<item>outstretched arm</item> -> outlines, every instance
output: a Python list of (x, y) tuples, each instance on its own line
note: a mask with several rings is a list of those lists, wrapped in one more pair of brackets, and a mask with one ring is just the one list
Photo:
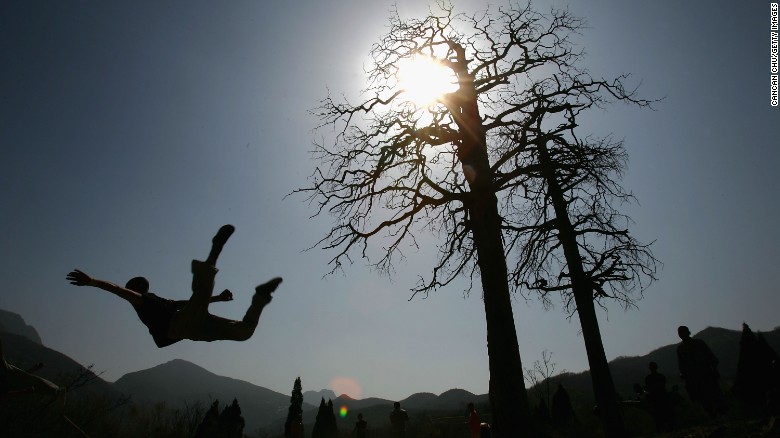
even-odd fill
[(128, 301), (133, 305), (140, 305), (143, 298), (140, 293), (124, 288), (112, 283), (94, 278), (79, 270), (73, 270), (68, 274), (66, 278), (71, 284), (79, 286), (90, 286), (99, 288), (112, 293)]
[(209, 303), (211, 303), (223, 301), (227, 302), (228, 301), (232, 301), (233, 299), (233, 295), (231, 291), (227, 289), (223, 290), (219, 295), (212, 296), (209, 301)]

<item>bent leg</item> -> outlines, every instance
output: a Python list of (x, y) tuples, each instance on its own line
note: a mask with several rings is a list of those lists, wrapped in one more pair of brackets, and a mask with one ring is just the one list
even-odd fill
[(216, 262), (225, 244), (229, 237), (233, 234), (235, 230), (234, 226), (228, 224), (223, 226), (219, 229), (217, 233), (212, 240), (212, 247), (208, 256), (206, 260), (206, 263), (212, 266), (216, 266)]
[(193, 275), (192, 284), (192, 294), (190, 300), (173, 316), (168, 333), (170, 337), (180, 339), (192, 339), (193, 333), (201, 330), (202, 325), (208, 317), (208, 306), (214, 289), (215, 279), (218, 270), (215, 266), (217, 259), (227, 240), (234, 231), (234, 226), (225, 224), (217, 233), (212, 240), (212, 247), (206, 261), (192, 260), (191, 269)]
[(175, 313), (171, 320), (168, 332), (169, 337), (176, 339), (191, 339), (194, 332), (200, 330), (208, 315), (208, 306), (213, 290), (215, 281), (215, 277), (218, 271), (215, 267), (199, 260), (192, 260), (192, 266), (193, 279), (192, 282), (192, 295), (188, 302), (180, 309)]
[(282, 281), (282, 278), (278, 277), (256, 287), (256, 291), (251, 304), (246, 313), (242, 321), (247, 324), (257, 325), (259, 321), (260, 315), (264, 307), (271, 302), (272, 298), (271, 294), (274, 292)]
[(238, 341), (243, 341), (249, 339), (253, 334), (259, 322), (260, 316), (264, 307), (271, 302), (273, 293), (281, 282), (282, 278), (275, 278), (270, 281), (257, 287), (250, 306), (242, 320), (238, 321), (228, 319), (208, 314), (203, 323), (198, 329), (193, 331), (188, 339), (200, 341), (229, 340)]

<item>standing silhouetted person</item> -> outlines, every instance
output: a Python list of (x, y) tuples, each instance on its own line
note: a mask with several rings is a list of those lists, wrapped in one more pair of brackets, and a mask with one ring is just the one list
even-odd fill
[(409, 417), (406, 411), (400, 407), (400, 402), (395, 402), (393, 411), (390, 412), (391, 435), (394, 438), (401, 438), (405, 437), (406, 431), (406, 424), (409, 420)]
[(363, 418), (362, 412), (357, 415), (357, 421), (353, 430), (350, 434), (350, 438), (355, 433), (357, 438), (367, 438), (367, 422)]
[(481, 432), (481, 423), (480, 418), (476, 409), (474, 403), (470, 402), (467, 407), (468, 413), (468, 426), (471, 438), (480, 438)]
[(653, 417), (657, 431), (667, 431), (672, 429), (674, 417), (671, 403), (666, 388), (666, 377), (662, 374), (658, 372), (658, 366), (656, 362), (650, 362), (649, 365), (650, 374), (645, 377), (645, 384), (646, 398), (649, 405), (650, 411)]
[(209, 304), (217, 301), (229, 301), (233, 299), (232, 293), (226, 289), (220, 295), (212, 296), (215, 278), (217, 272), (216, 261), (225, 243), (235, 230), (232, 225), (224, 225), (212, 240), (212, 247), (206, 261), (192, 260), (191, 267), (193, 275), (192, 286), (192, 297), (187, 301), (176, 301), (162, 298), (149, 291), (149, 282), (143, 277), (136, 277), (129, 280), (124, 288), (105, 281), (93, 278), (78, 269), (67, 274), (67, 280), (78, 286), (92, 286), (108, 291), (128, 301), (133, 307), (141, 320), (148, 328), (157, 346), (161, 348), (184, 339), (199, 341), (232, 340), (241, 341), (249, 339), (256, 329), (262, 310), (272, 299), (271, 294), (283, 280), (278, 277), (256, 287), (250, 307), (241, 321), (227, 319), (212, 315), (208, 311)]
[(689, 328), (681, 325), (678, 329), (678, 334), (682, 341), (677, 347), (678, 364), (681, 378), (685, 381), (686, 390), (691, 400), (701, 405), (709, 414), (714, 415), (719, 410), (722, 396), (719, 385), (719, 374), (717, 370), (718, 360), (703, 340), (691, 338)]

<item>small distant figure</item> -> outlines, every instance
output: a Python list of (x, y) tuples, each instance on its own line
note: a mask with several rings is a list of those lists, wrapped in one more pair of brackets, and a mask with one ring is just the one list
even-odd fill
[(350, 438), (354, 433), (357, 438), (367, 438), (367, 422), (363, 418), (362, 412), (357, 415), (357, 421), (353, 430), (350, 434)]
[(400, 402), (395, 402), (393, 411), (390, 412), (391, 436), (394, 438), (401, 438), (405, 437), (406, 433), (406, 424), (409, 420), (409, 417), (406, 411), (400, 407)]
[(633, 403), (638, 403), (644, 405), (647, 401), (647, 393), (643, 387), (638, 383), (634, 383), (632, 387), (634, 394), (634, 398), (630, 401)]
[(481, 423), (480, 418), (473, 402), (469, 402), (467, 407), (468, 411), (468, 425), (471, 438), (480, 438), (481, 434)]
[(39, 394), (55, 398), (64, 398), (65, 393), (64, 389), (49, 381), (31, 373), (42, 367), (40, 363), (26, 371), (8, 363), (5, 359), (1, 340), (0, 343), (0, 403), (27, 394)]
[(650, 362), (648, 366), (650, 373), (645, 378), (645, 383), (646, 399), (658, 433), (672, 430), (674, 421), (674, 414), (668, 392), (666, 389), (666, 376), (658, 372), (658, 366), (656, 362)]
[(685, 381), (685, 388), (691, 400), (699, 404), (711, 415), (716, 415), (721, 408), (722, 396), (719, 384), (718, 360), (703, 340), (692, 338), (689, 328), (681, 325), (678, 329), (678, 334), (682, 341), (677, 347), (678, 364), (681, 378)]
[(227, 240), (235, 230), (232, 225), (224, 225), (212, 240), (212, 247), (206, 261), (192, 260), (191, 267), (193, 275), (192, 286), (192, 297), (187, 301), (176, 301), (162, 298), (150, 292), (148, 279), (141, 277), (136, 277), (129, 280), (124, 288), (108, 282), (94, 278), (79, 270), (75, 270), (69, 273), (66, 278), (72, 285), (97, 287), (112, 293), (128, 301), (133, 307), (141, 320), (148, 328), (157, 346), (162, 348), (184, 339), (199, 341), (231, 340), (240, 341), (249, 339), (257, 327), (262, 310), (272, 299), (271, 295), (283, 280), (277, 277), (257, 287), (250, 306), (241, 322), (212, 315), (208, 311), (208, 304), (219, 301), (229, 301), (233, 299), (232, 292), (226, 289), (219, 295), (212, 296), (217, 269), (215, 263)]

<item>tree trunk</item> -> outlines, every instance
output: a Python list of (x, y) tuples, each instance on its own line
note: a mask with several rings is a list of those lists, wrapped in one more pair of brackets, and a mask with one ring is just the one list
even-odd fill
[(544, 172), (556, 218), (556, 226), (569, 271), (577, 311), (580, 321), (590, 369), (594, 393), (604, 428), (605, 436), (609, 438), (622, 438), (626, 436), (613, 382), (603, 345), (593, 300), (593, 288), (585, 274), (574, 230), (569, 218), (566, 200), (556, 178), (553, 164), (545, 145), (540, 145), (539, 150), (540, 163)]
[(467, 205), (472, 235), (476, 249), (486, 316), (490, 379), (489, 384), (489, 396), (492, 414), (492, 436), (500, 438), (515, 438), (535, 435), (525, 387), (508, 282), (508, 277), (497, 198), (495, 194), (487, 149), (486, 136), (479, 111), (474, 79), (468, 71), (465, 49), (453, 43), (458, 58), (453, 67), (459, 82), (459, 89), (446, 104), (458, 126), (461, 136), (458, 145), (457, 155), (470, 189)]
[(475, 198), (473, 206), (469, 209), (473, 236), (477, 250), (487, 327), (487, 341), (490, 374), (489, 393), (493, 423), (492, 436), (506, 438), (529, 436), (533, 434), (532, 420), (523, 378), (522, 367), (511, 303), (506, 264), (495, 195), (491, 192), (482, 194), (472, 192)]
[(501, 230), (501, 220), (498, 210), (498, 202), (492, 187), (492, 179), (482, 126), (478, 117), (470, 119), (470, 127), (467, 131), (472, 141), (464, 141), (461, 160), (466, 176), (470, 175), (469, 217), (473, 239), (476, 249), (485, 309), (490, 376), (489, 391), (493, 422), (493, 435), (500, 438), (513, 438), (533, 435), (533, 426), (527, 397), (512, 308), (505, 254)]

